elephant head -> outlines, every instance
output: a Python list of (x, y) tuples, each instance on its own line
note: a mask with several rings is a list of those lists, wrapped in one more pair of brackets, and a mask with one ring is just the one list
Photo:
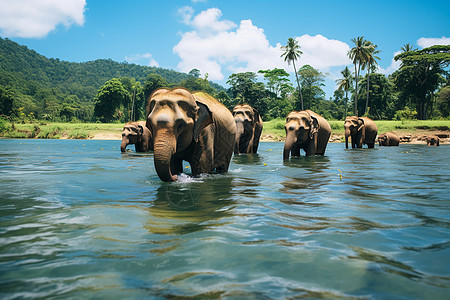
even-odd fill
[(440, 137), (434, 136), (428, 136), (427, 138), (426, 136), (426, 141), (428, 146), (439, 146), (440, 139), (438, 138)]
[(377, 139), (379, 144), (379, 146), (385, 146), (389, 145), (389, 139), (387, 135), (385, 134), (381, 134), (383, 135), (379, 135)]
[(319, 124), (318, 119), (307, 111), (294, 112), (289, 113), (286, 119), (285, 129), (286, 133), (286, 137), (285, 141), (283, 159), (289, 159), (289, 155), (292, 151), (292, 155), (299, 156), (300, 154), (300, 145), (305, 143), (314, 139), (314, 134), (318, 132), (319, 128)]
[(154, 158), (155, 168), (158, 175), (165, 182), (177, 180), (177, 173), (181, 171), (181, 162), (186, 152), (192, 151), (194, 141), (197, 141), (202, 130), (208, 125), (212, 123), (212, 115), (208, 107), (203, 103), (196, 101), (193, 95), (185, 89), (178, 88), (173, 90), (163, 89), (156, 90), (150, 97), (147, 109), (147, 126), (151, 131), (154, 142)]
[[(345, 140), (347, 150), (348, 148), (348, 140), (349, 136), (352, 136), (352, 141), (356, 141), (356, 137), (361, 134), (364, 136), (364, 120), (361, 118), (356, 117), (358, 116), (348, 116), (350, 117), (346, 117), (344, 125), (345, 131)], [(362, 141), (364, 141), (364, 137), (363, 136)], [(352, 146), (353, 148), (353, 144), (352, 142)]]
[(144, 134), (144, 129), (142, 125), (137, 123), (138, 122), (129, 122), (124, 125), (124, 127), (122, 133), (121, 152), (125, 152), (126, 151), (126, 147), (131, 144), (137, 144), (141, 142), (142, 142), (143, 132)]
[(258, 111), (247, 104), (240, 104), (235, 106), (232, 113), (235, 120), (236, 126), (235, 148), (234, 153), (251, 153), (252, 149), (248, 149), (254, 146), (250, 143), (254, 135), (255, 127), (256, 123), (260, 121), (260, 116)]

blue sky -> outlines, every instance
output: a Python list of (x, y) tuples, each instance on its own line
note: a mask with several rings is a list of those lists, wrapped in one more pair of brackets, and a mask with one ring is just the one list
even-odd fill
[(208, 72), (209, 79), (225, 86), (228, 77), (231, 73), (273, 68), (284, 68), (293, 75), (292, 66), (288, 66), (280, 57), (280, 46), (285, 45), (289, 37), (296, 37), (304, 53), (298, 62), (299, 66), (309, 64), (326, 74), (325, 91), (329, 99), (335, 90), (335, 81), (346, 66), (352, 67), (346, 53), (352, 46), (351, 39), (361, 35), (376, 44), (381, 51), (379, 64), (380, 72), (388, 74), (398, 68), (398, 63), (393, 62), (393, 57), (405, 43), (409, 43), (420, 49), (435, 44), (450, 44), (450, 1), (431, 0), (427, 1), (408, 0), (350, 1), (325, 1), (279, 0), (275, 1), (255, 0), (184, 0), (172, 1), (128, 0), (0, 0), (0, 37), (7, 37), (48, 57), (74, 62), (83, 62), (103, 58), (110, 58), (116, 61), (156, 66), (186, 72), (197, 67), (203, 76)]

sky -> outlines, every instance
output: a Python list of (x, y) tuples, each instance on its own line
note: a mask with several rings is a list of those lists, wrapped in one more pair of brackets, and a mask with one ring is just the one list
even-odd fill
[(353, 47), (352, 39), (361, 36), (377, 45), (380, 51), (378, 64), (380, 73), (389, 74), (399, 68), (399, 63), (392, 59), (407, 42), (419, 49), (438, 44), (450, 45), (450, 0), (379, 0), (375, 1), (299, 0), (157, 0), (0, 0), (0, 36), (26, 46), (47, 57), (73, 62), (83, 62), (102, 59), (166, 68), (186, 73), (195, 68), (200, 70), (201, 76), (226, 87), (228, 77), (233, 73), (281, 68), (291, 74), (291, 83), (295, 83), (293, 66), (286, 63), (281, 56), (280, 46), (286, 45), (288, 38), (296, 38), (303, 54), (296, 63), (298, 67), (308, 64), (325, 74), (324, 90), (328, 99), (332, 96), (341, 72), (345, 67), (354, 68), (346, 53)]

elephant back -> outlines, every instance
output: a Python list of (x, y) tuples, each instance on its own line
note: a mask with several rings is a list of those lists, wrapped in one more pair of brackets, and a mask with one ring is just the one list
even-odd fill
[(206, 93), (202, 92), (196, 92), (192, 94), (196, 100), (206, 105), (212, 113), (212, 120), (214, 124), (219, 124), (227, 128), (233, 128), (233, 135), (235, 132), (235, 121), (233, 116), (229, 110), (225, 106), (210, 95)]

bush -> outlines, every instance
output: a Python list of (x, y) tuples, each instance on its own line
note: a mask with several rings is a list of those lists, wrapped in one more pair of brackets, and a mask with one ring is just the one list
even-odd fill
[(393, 119), (398, 121), (403, 120), (413, 120), (417, 119), (417, 111), (413, 110), (410, 110), (408, 106), (404, 106), (406, 107), (402, 110), (397, 110)]

